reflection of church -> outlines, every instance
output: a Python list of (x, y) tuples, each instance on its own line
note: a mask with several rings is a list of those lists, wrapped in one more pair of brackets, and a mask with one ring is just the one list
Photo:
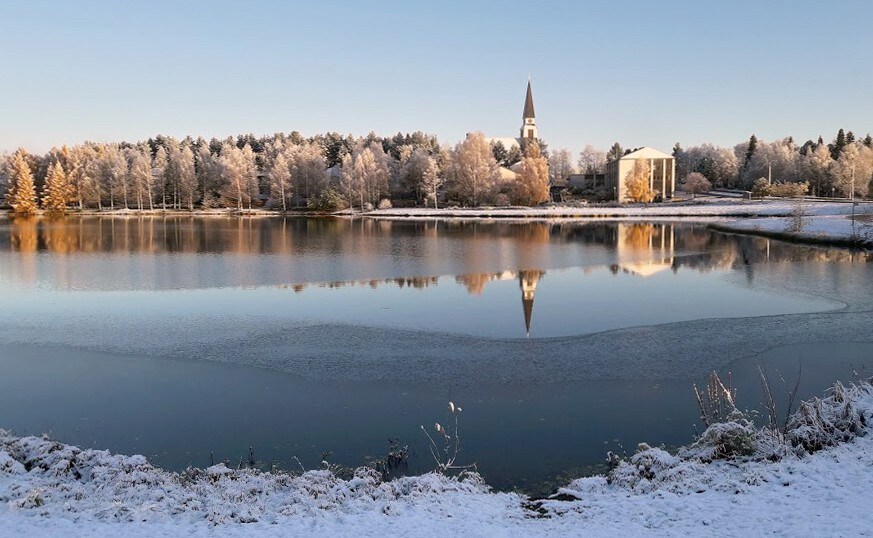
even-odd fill
[(526, 333), (529, 338), (530, 332), (534, 300), (534, 296), (538, 282), (544, 276), (545, 272), (541, 270), (522, 270), (518, 272), (519, 285), (522, 292), (522, 302)]

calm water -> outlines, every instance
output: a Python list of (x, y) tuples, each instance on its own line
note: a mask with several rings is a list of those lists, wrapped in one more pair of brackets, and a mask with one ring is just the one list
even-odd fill
[(463, 462), (476, 462), (490, 484), (540, 493), (601, 463), (607, 450), (631, 450), (641, 441), (672, 446), (691, 441), (697, 420), (691, 386), (712, 370), (732, 373), (744, 406), (759, 406), (758, 363), (768, 370), (779, 388), (792, 382), (800, 366), (803, 395), (818, 394), (832, 381), (872, 372), (873, 266), (869, 255), (714, 233), (701, 224), (625, 222), (570, 223), (400, 222), (321, 219), (144, 217), (84, 219), (0, 221), (0, 426), (21, 433), (50, 432), (65, 442), (148, 455), (157, 464), (173, 469), (227, 459), (237, 462), (253, 445), (257, 459), (291, 468), (295, 456), (314, 468), (326, 452), (334, 462), (352, 466), (385, 454), (389, 437), (411, 446), (410, 472), (432, 468), (418, 425), (443, 420), (448, 399), (462, 404)]

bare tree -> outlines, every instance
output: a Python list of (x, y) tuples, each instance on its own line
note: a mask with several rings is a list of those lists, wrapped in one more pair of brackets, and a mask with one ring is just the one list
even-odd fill
[(693, 199), (698, 194), (710, 191), (712, 186), (708, 179), (702, 174), (698, 172), (692, 172), (687, 177), (685, 184), (685, 191), (691, 194)]

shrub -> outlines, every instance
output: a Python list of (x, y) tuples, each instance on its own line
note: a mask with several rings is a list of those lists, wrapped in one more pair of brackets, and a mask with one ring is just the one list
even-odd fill
[(756, 180), (753, 185), (752, 190), (752, 196), (758, 198), (763, 198), (771, 195), (771, 186), (767, 178), (761, 177)]
[(390, 199), (386, 198), (380, 200), (377, 207), (381, 210), (387, 209), (391, 209), (392, 207), (392, 203)]
[(785, 183), (781, 184), (772, 185), (770, 189), (772, 195), (774, 196), (790, 198), (798, 198), (804, 196), (808, 191), (809, 183)]
[(340, 193), (335, 188), (328, 188), (318, 196), (308, 201), (307, 208), (320, 211), (335, 211), (347, 208), (348, 206), (346, 201)]

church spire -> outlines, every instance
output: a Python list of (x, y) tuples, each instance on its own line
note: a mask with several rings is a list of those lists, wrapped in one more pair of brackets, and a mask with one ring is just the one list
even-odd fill
[(526, 333), (529, 338), (530, 332), (535, 293), (538, 282), (545, 272), (538, 270), (522, 270), (518, 272), (519, 285), (522, 292), (522, 302), (525, 325)]
[[(520, 130), (520, 138), (529, 141), (538, 139), (538, 132), (535, 120), (535, 115), (530, 78), (529, 77), (527, 88), (525, 103), (523, 113), (523, 123)], [(523, 146), (523, 140), (519, 140), (519, 144)]]
[(523, 114), (523, 119), (535, 118), (535, 114), (532, 93), (530, 76), (529, 78), (527, 86), (526, 96)]

